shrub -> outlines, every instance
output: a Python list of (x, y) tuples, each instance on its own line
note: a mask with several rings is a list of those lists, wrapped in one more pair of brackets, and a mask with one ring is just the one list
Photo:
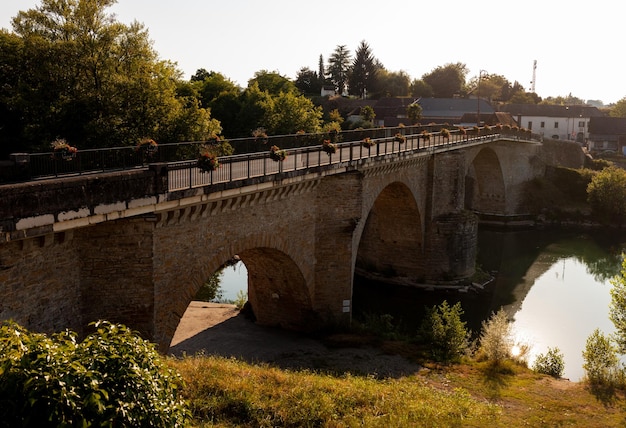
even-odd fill
[(427, 309), (427, 313), (422, 323), (420, 331), (422, 337), (431, 347), (432, 354), (437, 359), (443, 361), (451, 361), (458, 360), (467, 350), (469, 346), (469, 333), (466, 328), (466, 323), (460, 319), (463, 312), (459, 301), (454, 306), (449, 306), (448, 302), (444, 300), (440, 305)]
[(68, 331), (49, 336), (30, 332), (13, 322), (6, 322), (0, 329), (0, 410), (0, 426), (15, 427), (99, 426), (172, 427), (183, 426), (188, 418), (188, 413), (178, 395), (178, 389), (182, 382), (180, 376), (166, 366), (152, 344), (144, 340), (123, 326), (100, 321), (94, 324), (95, 332), (79, 343), (76, 339), (76, 334)]
[(234, 302), (235, 305), (238, 310), (242, 310), (248, 300), (248, 298), (247, 293), (240, 289), (237, 293), (236, 298)]
[(511, 328), (508, 318), (504, 310), (500, 309), (497, 313), (493, 313), (487, 321), (483, 321), (480, 339), (480, 352), (490, 361), (496, 364), (500, 363), (504, 360), (510, 358), (512, 348), (514, 344)]
[(564, 369), (564, 357), (557, 346), (554, 348), (548, 348), (547, 354), (539, 354), (536, 359), (533, 365), (533, 370), (539, 373), (546, 374), (558, 378), (562, 376)]
[(611, 385), (616, 381), (618, 372), (618, 359), (616, 350), (609, 337), (605, 336), (598, 328), (587, 339), (585, 348), (583, 351), (583, 357), (584, 361), (583, 368), (590, 383), (600, 385)]
[(626, 221), (626, 171), (617, 167), (609, 167), (595, 174), (587, 188), (588, 197), (588, 201), (597, 217), (604, 221), (605, 223), (615, 225), (623, 225)]

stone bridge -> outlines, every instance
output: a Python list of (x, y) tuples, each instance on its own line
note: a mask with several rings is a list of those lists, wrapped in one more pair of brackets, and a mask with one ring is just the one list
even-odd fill
[(91, 321), (102, 319), (124, 323), (167, 350), (183, 313), (204, 281), (229, 259), (238, 254), (248, 270), (248, 296), (258, 323), (299, 330), (310, 330), (335, 325), (351, 323), (353, 279), (357, 271), (411, 283), (436, 284), (470, 277), (474, 271), (478, 212), (502, 215), (519, 215), (524, 183), (544, 174), (546, 166), (543, 143), (498, 137), (457, 145), (433, 147), (336, 162), (289, 173), (278, 173), (255, 179), (172, 190), (175, 176), (168, 165), (152, 165), (147, 169), (31, 182), (0, 187), (0, 319), (13, 319), (32, 330), (50, 332), (68, 328), (83, 334)]

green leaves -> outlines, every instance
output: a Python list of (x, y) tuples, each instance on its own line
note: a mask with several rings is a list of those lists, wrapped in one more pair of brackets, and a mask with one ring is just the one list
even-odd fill
[(459, 301), (451, 307), (445, 299), (439, 306), (434, 306), (430, 308), (422, 324), (421, 331), (422, 336), (431, 347), (433, 355), (436, 359), (443, 361), (451, 361), (459, 359), (465, 352), (468, 348), (469, 334), (465, 326), (467, 322), (461, 321), (461, 316), (464, 312)]
[(95, 332), (77, 344), (75, 333), (65, 332), (49, 336), (29, 332), (13, 322), (4, 323), (0, 329), (0, 402), (12, 404), (0, 406), (0, 427), (27, 426), (39, 427), (54, 426), (131, 426), (174, 427), (183, 426), (188, 414), (183, 401), (178, 397), (178, 387), (182, 382), (181, 378), (162, 361), (154, 346), (123, 326), (101, 321), (94, 324)]

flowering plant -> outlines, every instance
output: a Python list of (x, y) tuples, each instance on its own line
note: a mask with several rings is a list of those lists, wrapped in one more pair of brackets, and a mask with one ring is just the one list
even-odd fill
[(449, 139), (450, 135), (450, 131), (448, 129), (444, 128), (442, 128), (440, 132), (441, 136), (445, 139)]
[(403, 135), (399, 133), (398, 133), (394, 135), (394, 140), (401, 144), (405, 142), (406, 141), (406, 137)]
[(73, 159), (78, 151), (76, 147), (71, 146), (67, 143), (65, 139), (57, 139), (50, 144), (53, 149), (53, 153), (52, 158), (58, 158), (69, 161)]
[(337, 149), (337, 144), (331, 143), (331, 140), (324, 140), (322, 145), (322, 149), (328, 154), (336, 153)]
[(375, 145), (377, 143), (369, 137), (365, 137), (362, 141), (361, 143), (363, 147), (369, 148)]
[(431, 140), (430, 139), (431, 134), (428, 131), (424, 130), (423, 130), (421, 134), (422, 138), (427, 141)]
[(158, 145), (154, 140), (147, 138), (145, 138), (141, 140), (140, 141), (135, 148), (135, 151), (140, 152), (138, 151), (144, 150), (147, 154), (151, 155), (157, 152), (158, 150)]
[(281, 150), (278, 146), (274, 145), (270, 147), (270, 158), (275, 161), (282, 161), (287, 157), (287, 153), (286, 150)]
[(202, 173), (212, 171), (220, 167), (219, 162), (217, 156), (213, 153), (207, 151), (203, 151), (200, 155), (197, 162), (197, 165), (200, 169)]

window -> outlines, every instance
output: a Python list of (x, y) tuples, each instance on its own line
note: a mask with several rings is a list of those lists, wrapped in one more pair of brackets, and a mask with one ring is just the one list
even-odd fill
[(558, 129), (559, 122), (555, 122), (554, 127), (556, 129)]
[(545, 123), (543, 120), (540, 124), (541, 129), (542, 128), (545, 128)]
[(528, 127), (526, 127), (530, 130), (532, 130), (532, 121), (529, 121), (528, 123)]
[(585, 126), (585, 121), (579, 121), (578, 125), (580, 129), (581, 128), (584, 128)]

